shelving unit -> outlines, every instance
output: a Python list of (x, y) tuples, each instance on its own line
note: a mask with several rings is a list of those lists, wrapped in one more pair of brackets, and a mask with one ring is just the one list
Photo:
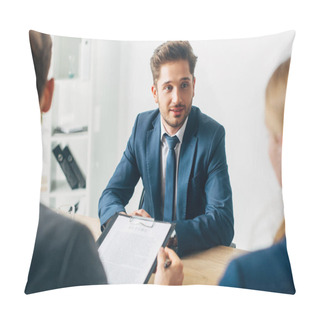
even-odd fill
[[(55, 81), (54, 95), (51, 110), (43, 115), (42, 126), (43, 157), (41, 202), (53, 209), (57, 209), (61, 206), (74, 205), (80, 201), (79, 208), (77, 212), (87, 216), (98, 217), (98, 203), (102, 192), (105, 188), (122, 156), (130, 131), (132, 124), (128, 122), (128, 101), (124, 89), (130, 85), (127, 80), (129, 52), (128, 45), (118, 41), (109, 41), (80, 39), (63, 37), (53, 37), (53, 53), (49, 78), (53, 77)], [(51, 150), (58, 144), (62, 147), (68, 145), (86, 179), (86, 188), (72, 190), (69, 186), (65, 177)], [(76, 133), (55, 133), (58, 126), (67, 130), (85, 127), (87, 131)], [(132, 212), (138, 205), (142, 188), (137, 191), (137, 199), (129, 203), (127, 207), (128, 212)]]
[[(77, 212), (85, 215), (89, 215), (90, 193), (90, 165), (91, 143), (92, 83), (90, 71), (92, 46), (89, 40), (84, 39), (57, 37), (53, 37), (52, 60), (49, 75), (55, 79), (55, 86), (53, 99), (51, 108), (49, 112), (43, 115), (42, 124), (43, 158), (42, 183), (41, 194), (41, 202), (53, 209), (57, 210), (62, 206), (79, 204)], [(52, 151), (58, 144), (63, 148), (68, 146), (81, 171), (86, 179), (86, 187), (72, 190), (68, 183), (64, 174)], [(61, 128), (67, 133), (57, 133), (57, 128)], [(69, 133), (73, 130), (78, 130), (82, 128), (81, 132)]]

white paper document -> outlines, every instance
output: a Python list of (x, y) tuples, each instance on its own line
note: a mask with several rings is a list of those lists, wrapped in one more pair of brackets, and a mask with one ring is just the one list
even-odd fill
[(143, 284), (148, 276), (156, 258), (159, 250), (167, 237), (170, 230), (172, 230), (172, 223), (156, 222), (151, 219), (143, 219), (134, 217), (126, 216), (119, 214), (98, 249), (99, 255), (103, 265), (106, 274), (107, 280), (109, 284)]

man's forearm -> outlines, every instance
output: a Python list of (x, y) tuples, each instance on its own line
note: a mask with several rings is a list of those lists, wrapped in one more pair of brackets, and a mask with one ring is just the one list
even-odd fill
[(187, 220), (175, 221), (176, 225), (175, 229), (177, 236), (177, 252), (179, 256), (182, 256), (195, 251), (208, 249), (215, 246), (222, 245), (229, 246), (232, 241), (234, 234), (233, 218), (228, 215), (221, 215), (217, 213), (213, 214), (203, 214), (193, 219)]

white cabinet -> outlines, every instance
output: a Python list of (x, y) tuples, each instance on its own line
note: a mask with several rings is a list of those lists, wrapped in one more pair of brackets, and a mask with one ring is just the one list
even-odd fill
[[(91, 57), (92, 44), (89, 40), (84, 39), (57, 37), (53, 37), (52, 61), (49, 77), (54, 77), (55, 81), (55, 86), (51, 109), (48, 113), (43, 114), (42, 123), (43, 161), (41, 193), (41, 202), (54, 209), (58, 209), (62, 206), (69, 205), (77, 205), (78, 213), (89, 215), (90, 193), (90, 179), (91, 141), (92, 105), (93, 101), (92, 96)], [(59, 144), (62, 150), (67, 145), (87, 182), (85, 188), (71, 189), (63, 172), (52, 151)]]

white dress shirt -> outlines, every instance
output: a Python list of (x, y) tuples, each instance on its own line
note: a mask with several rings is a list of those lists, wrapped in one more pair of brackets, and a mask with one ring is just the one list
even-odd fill
[[(167, 132), (164, 126), (162, 121), (162, 117), (160, 117), (161, 127), (161, 137), (160, 135), (161, 143), (161, 198), (161, 212), (163, 213), (164, 208), (165, 186), (166, 163), (169, 149), (167, 141), (164, 135), (164, 134), (168, 134), (170, 136)], [(179, 161), (179, 159), (181, 146), (183, 139), (184, 134), (188, 119), (188, 117), (187, 117), (184, 123), (177, 133), (173, 136), (177, 136), (179, 140), (175, 147), (176, 163), (175, 197), (174, 203), (176, 204), (177, 184)], [(173, 220), (177, 219), (176, 218), (175, 211), (176, 206), (175, 204), (174, 211), (174, 215)]]

